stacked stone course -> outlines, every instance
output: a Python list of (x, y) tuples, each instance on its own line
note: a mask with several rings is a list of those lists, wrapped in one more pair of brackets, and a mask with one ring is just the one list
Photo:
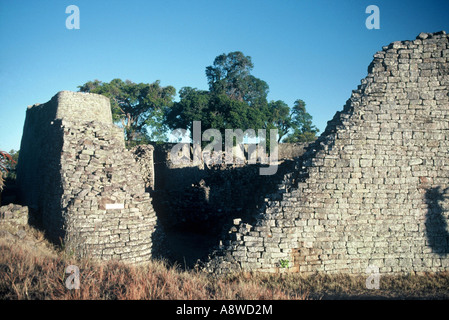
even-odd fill
[(0, 209), (0, 223), (12, 223), (20, 225), (26, 225), (28, 222), (28, 208), (24, 206), (22, 206), (15, 204), (8, 204), (10, 205), (1, 206)]
[(137, 163), (140, 170), (140, 178), (144, 180), (146, 190), (155, 190), (155, 181), (154, 158), (154, 147), (151, 145), (139, 145), (130, 150), (134, 158)]
[(449, 202), (447, 194), (449, 190), (449, 99), (448, 95), (449, 77), (449, 36), (440, 32), (432, 34), (420, 34), (416, 40), (395, 42), (376, 53), (368, 69), (368, 75), (354, 91), (341, 112), (337, 112), (317, 141), (308, 147), (306, 153), (297, 160), (296, 171), (285, 175), (284, 183), (276, 196), (266, 200), (265, 207), (260, 211), (256, 225), (249, 225), (243, 221), (236, 221), (236, 225), (229, 233), (229, 237), (211, 257), (205, 268), (210, 272), (225, 273), (235, 270), (278, 272), (314, 272), (364, 274), (369, 265), (377, 266), (382, 274), (437, 271), (449, 270), (449, 232), (447, 225)]
[(153, 239), (157, 242), (161, 234), (156, 228), (157, 221), (149, 194), (145, 192), (145, 185), (133, 156), (125, 148), (122, 130), (112, 124), (111, 110), (108, 99), (99, 95), (61, 91), (45, 105), (36, 105), (28, 109), (22, 141), (17, 180), (24, 203), (40, 212), (42, 224), (49, 237), (55, 241), (63, 241), (67, 250), (73, 252), (78, 256), (88, 256), (103, 260), (115, 259), (137, 263), (150, 260), (154, 252)]

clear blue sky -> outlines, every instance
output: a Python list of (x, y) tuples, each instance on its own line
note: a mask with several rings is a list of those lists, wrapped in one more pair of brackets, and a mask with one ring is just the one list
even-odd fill
[[(321, 133), (336, 111), (341, 110), (351, 93), (365, 76), (373, 55), (385, 45), (398, 40), (413, 40), (421, 32), (449, 31), (449, 0), (399, 1), (350, 0), (345, 1), (265, 0), (235, 0), (217, 1), (213, 0), (115, 1), (96, 1), (61, 0), (27, 1), (0, 0), (0, 150), (19, 149), (27, 105), (46, 102), (60, 90), (78, 91), (77, 86), (95, 78), (106, 82), (116, 78), (148, 83), (160, 80), (162, 85), (172, 85), (179, 91), (184, 85), (208, 90), (205, 74), (206, 66), (211, 65), (218, 54), (239, 51), (252, 57), (254, 67), (252, 74), (266, 81), (270, 87), (269, 100), (282, 100), (291, 105), (298, 97), (306, 102), (306, 107)], [(380, 8), (380, 30), (367, 30), (365, 8), (372, 3)], [(80, 30), (66, 30), (66, 7), (72, 4), (80, 8)]]

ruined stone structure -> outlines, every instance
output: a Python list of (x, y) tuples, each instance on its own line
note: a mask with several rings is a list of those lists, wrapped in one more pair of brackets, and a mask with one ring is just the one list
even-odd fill
[(230, 231), (230, 237), (212, 257), (207, 266), (208, 271), (218, 273), (239, 270), (310, 272), (365, 274), (367, 266), (378, 266), (380, 273), (395, 273), (449, 270), (449, 230), (447, 224), (449, 204), (448, 196), (449, 192), (449, 46), (448, 35), (441, 32), (433, 34), (422, 33), (413, 41), (394, 42), (375, 54), (366, 76), (341, 111), (329, 122), (325, 131), (298, 161), (296, 170), (285, 176), (285, 185), (279, 189), (276, 198), (268, 199), (253, 225), (238, 220), (234, 229)]
[(3, 206), (0, 207), (0, 222), (12, 223), (20, 225), (26, 225), (28, 222), (28, 209), (26, 206), (22, 206), (15, 204), (11, 204)]
[(157, 241), (159, 233), (156, 229), (156, 216), (151, 204), (151, 198), (145, 191), (145, 185), (133, 156), (125, 147), (122, 130), (112, 123), (111, 109), (108, 98), (101, 95), (63, 91), (57, 94), (47, 103), (34, 105), (28, 108), (23, 133), (17, 176), (21, 202), (34, 210), (35, 214), (50, 238), (57, 242), (62, 241), (67, 249), (79, 256), (90, 256), (101, 260), (114, 259), (133, 262), (147, 262), (153, 255), (153, 241)]
[[(112, 124), (109, 102), (106, 98), (92, 94), (61, 92), (44, 105), (34, 105), (27, 110), (17, 175), (21, 199), (40, 220), (50, 237), (61, 240), (79, 255), (91, 255), (100, 259), (116, 259), (134, 262), (145, 262), (155, 255), (157, 245), (162, 243), (161, 220), (168, 228), (196, 225), (219, 236), (218, 227), (225, 227), (224, 234), (216, 238), (217, 247), (203, 266), (206, 271), (218, 274), (239, 270), (270, 272), (314, 272), (364, 274), (368, 266), (375, 266), (384, 274), (449, 270), (449, 229), (447, 223), (449, 212), (449, 37), (443, 32), (431, 34), (422, 33), (415, 40), (394, 42), (375, 54), (366, 76), (341, 111), (336, 114), (318, 140), (305, 148), (281, 147), (283, 154), (295, 160), (283, 162), (275, 176), (259, 176), (256, 165), (212, 170), (206, 166), (173, 167), (165, 158), (170, 147), (141, 146), (129, 151), (124, 148), (123, 132)], [(183, 238), (184, 244), (196, 246)]]
[[(205, 260), (213, 247), (218, 243), (232, 226), (234, 219), (242, 219), (247, 222), (254, 222), (253, 214), (264, 202), (265, 197), (269, 194), (277, 191), (278, 184), (282, 182), (283, 174), (294, 170), (292, 157), (304, 153), (304, 144), (283, 144), (279, 146), (279, 159), (282, 164), (278, 166), (277, 174), (268, 177), (260, 174), (261, 164), (238, 163), (230, 164), (222, 163), (216, 164), (193, 161), (193, 148), (190, 148), (190, 160), (183, 163), (172, 163), (170, 156), (171, 150), (176, 144), (157, 144), (154, 149), (154, 164), (155, 187), (151, 192), (154, 207), (158, 216), (158, 220), (164, 228), (167, 238), (167, 252), (171, 253), (165, 257), (188, 267), (193, 267), (198, 260)], [(244, 148), (245, 159), (249, 159), (247, 144)], [(145, 160), (139, 157), (138, 162), (144, 164)], [(152, 162), (153, 158), (148, 157), (148, 162)], [(222, 160), (226, 157), (222, 153)]]
[(154, 158), (154, 147), (151, 145), (138, 145), (130, 150), (134, 158), (137, 163), (140, 170), (139, 171), (140, 175), (144, 182), (146, 190), (155, 190), (155, 181)]

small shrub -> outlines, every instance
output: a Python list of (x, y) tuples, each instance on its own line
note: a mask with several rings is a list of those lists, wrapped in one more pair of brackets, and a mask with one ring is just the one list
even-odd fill
[(4, 151), (0, 151), (0, 193), (3, 189), (4, 185), (4, 175), (8, 173), (9, 172), (9, 168), (16, 163), (16, 162), (10, 154)]
[(285, 259), (281, 259), (279, 262), (280, 267), (283, 268), (288, 268), (289, 266), (289, 260)]

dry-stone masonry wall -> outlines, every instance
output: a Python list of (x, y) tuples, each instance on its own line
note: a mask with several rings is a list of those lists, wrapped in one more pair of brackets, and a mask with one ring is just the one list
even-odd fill
[[(266, 185), (274, 185), (274, 193), (270, 193), (253, 215), (240, 214), (237, 202), (226, 198), (234, 188), (220, 183), (221, 179), (242, 180), (239, 172), (250, 173), (251, 169), (218, 170), (207, 174), (199, 168), (165, 168), (160, 175), (157, 171), (167, 165), (158, 162), (158, 154), (149, 147), (136, 148), (132, 153), (125, 149), (122, 131), (113, 125), (108, 99), (99, 95), (61, 91), (47, 103), (28, 107), (17, 170), (17, 180), (21, 202), (30, 209), (30, 219), (40, 221), (50, 237), (64, 242), (66, 247), (79, 256), (139, 262), (149, 261), (162, 241), (162, 235), (150, 197), (145, 188), (156, 195), (159, 190), (183, 190), (192, 184), (190, 180), (200, 178), (194, 186), (205, 202), (231, 206), (230, 215), (234, 224), (204, 267), (210, 272), (224, 273), (234, 270), (345, 273), (356, 274), (365, 273), (368, 266), (378, 267), (381, 273), (435, 272), (449, 269), (449, 231), (447, 223), (449, 212), (449, 96), (449, 36), (440, 32), (431, 34), (422, 33), (415, 40), (394, 42), (375, 54), (366, 76), (341, 111), (336, 114), (318, 140), (302, 150), (283, 150), (296, 161), (283, 166), (276, 177), (265, 176)], [(265, 182), (249, 177), (247, 181), (256, 181), (259, 187)]]
[(19, 186), (21, 201), (38, 213), (41, 222), (49, 237), (56, 241), (63, 241), (67, 249), (79, 256), (89, 256), (101, 260), (115, 259), (137, 263), (149, 260), (156, 249), (152, 242), (159, 243), (162, 235), (157, 227), (157, 219), (138, 167), (131, 153), (125, 149), (122, 130), (113, 125), (109, 100), (101, 95), (61, 91), (45, 104), (39, 104), (28, 108), (24, 127), (17, 172), (17, 182)]
[(278, 199), (268, 199), (255, 224), (250, 224), (237, 220), (234, 228), (230, 230), (229, 237), (212, 256), (206, 267), (210, 272), (223, 273), (235, 270), (314, 272), (365, 274), (367, 266), (376, 266), (382, 274), (449, 270), (449, 230), (447, 224), (449, 212), (449, 96), (449, 36), (440, 32), (432, 34), (421, 33), (414, 41), (393, 42), (375, 54), (366, 76), (341, 111), (336, 114), (318, 140), (307, 148), (306, 154), (297, 159), (297, 170), (285, 176), (285, 185), (277, 194)]
[(146, 190), (154, 190), (155, 186), (154, 163), (154, 147), (151, 145), (139, 145), (130, 150), (132, 154), (140, 169), (140, 175), (144, 182)]
[[(234, 215), (252, 217), (254, 210), (270, 192), (277, 190), (277, 180), (282, 178), (282, 173), (292, 170), (291, 165), (292, 159), (304, 153), (305, 144), (279, 144), (279, 157), (282, 162), (277, 171), (276, 175), (267, 179), (259, 174), (261, 165), (259, 163), (250, 165), (246, 163), (230, 164), (223, 163), (219, 164), (205, 164), (202, 160), (195, 164), (193, 160), (193, 151), (191, 147), (190, 160), (179, 164), (173, 163), (170, 158), (170, 151), (176, 144), (155, 144), (155, 163), (150, 151), (143, 152), (147, 149), (151, 150), (152, 146), (140, 146), (134, 149), (135, 156), (142, 169), (142, 174), (148, 177), (149, 168), (154, 164), (156, 183), (152, 194), (159, 218), (165, 227), (179, 226), (200, 231), (207, 230), (215, 234), (228, 222), (232, 223)], [(245, 159), (248, 159), (248, 145), (244, 145)]]
[[(196, 263), (198, 259), (205, 260), (213, 247), (232, 226), (234, 218), (242, 218), (246, 221), (251, 221), (255, 211), (263, 204), (266, 195), (277, 191), (277, 180), (284, 178), (282, 173), (292, 171), (293, 157), (300, 155), (304, 152), (304, 144), (279, 144), (279, 158), (284, 161), (279, 167), (275, 176), (271, 176), (269, 180), (259, 174), (261, 164), (206, 164), (201, 161), (197, 164), (193, 160), (193, 147), (189, 151), (190, 160), (183, 163), (174, 163), (171, 158), (171, 151), (176, 144), (168, 143), (164, 144), (154, 144), (154, 158), (151, 145), (135, 147), (132, 151), (141, 169), (142, 175), (146, 181), (151, 181), (154, 176), (154, 187), (147, 188), (150, 192), (159, 221), (164, 228), (167, 240), (165, 251), (165, 258), (176, 261), (183, 265), (190, 267)], [(248, 145), (244, 145), (244, 157), (248, 160)], [(154, 175), (150, 170), (154, 166)]]
[(0, 222), (12, 223), (20, 225), (26, 225), (28, 222), (28, 208), (25, 206), (23, 206), (15, 204), (8, 204), (10, 205), (1, 206), (0, 209)]

